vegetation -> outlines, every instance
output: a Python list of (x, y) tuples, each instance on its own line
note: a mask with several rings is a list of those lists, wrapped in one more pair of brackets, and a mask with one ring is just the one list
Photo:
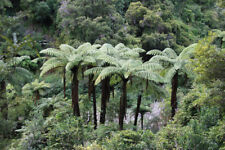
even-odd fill
[(225, 149), (225, 69), (225, 18), (224, 0), (191, 0), (187, 1), (173, 0), (156, 0), (152, 1), (124, 0), (24, 0), (17, 1), (9, 0), (3, 0), (0, 5), (0, 149), (7, 150), (71, 149), (78, 150), (164, 150), (183, 149), (188, 150)]

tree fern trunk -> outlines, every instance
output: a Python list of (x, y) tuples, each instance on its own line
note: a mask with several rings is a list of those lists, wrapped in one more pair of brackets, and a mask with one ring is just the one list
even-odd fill
[(171, 101), (171, 109), (172, 107), (171, 114), (171, 115), (172, 120), (175, 115), (177, 107), (177, 99), (176, 95), (178, 86), (178, 72), (177, 72), (172, 79), (172, 86)]
[(93, 88), (93, 81), (92, 81), (94, 76), (93, 75), (89, 75), (88, 78), (89, 78), (88, 81), (88, 96), (90, 102), (91, 100), (91, 96)]
[(6, 94), (6, 83), (4, 80), (0, 82), (0, 112), (1, 112), (4, 119), (7, 120), (8, 118), (8, 106)]
[(63, 82), (64, 94), (64, 98), (66, 98), (66, 69), (64, 67), (63, 72)]
[(135, 117), (134, 126), (137, 126), (138, 115), (139, 113), (141, 103), (142, 95), (140, 95), (142, 94), (138, 95), (137, 104), (136, 112), (135, 113)]
[(141, 128), (143, 131), (144, 125), (144, 114), (141, 114)]
[(106, 112), (107, 102), (109, 98), (110, 91), (109, 90), (109, 82), (110, 80), (108, 76), (107, 78), (105, 78), (101, 83), (102, 85), (101, 89), (102, 88), (101, 103), (101, 108), (100, 119), (100, 123), (103, 124), (105, 123), (105, 118)]
[(97, 112), (96, 99), (96, 92), (94, 82), (92, 82), (92, 89), (93, 103), (93, 107), (94, 121), (94, 126), (95, 124), (94, 129), (97, 129)]
[(38, 90), (36, 91), (35, 92), (35, 97), (36, 95), (35, 101), (35, 105), (37, 102), (40, 98), (40, 94)]
[(122, 92), (121, 90), (122, 94), (121, 92), (122, 96), (121, 94), (120, 104), (119, 119), (119, 129), (122, 130), (123, 130), (123, 122), (126, 110), (127, 96), (127, 81), (128, 81), (127, 79), (123, 79)]
[(78, 73), (78, 68), (76, 67), (75, 66), (72, 70), (73, 75), (72, 80), (72, 100), (73, 114), (76, 116), (80, 116), (79, 103), (79, 97), (78, 93), (79, 95), (78, 91), (79, 93), (78, 88), (79, 88)]

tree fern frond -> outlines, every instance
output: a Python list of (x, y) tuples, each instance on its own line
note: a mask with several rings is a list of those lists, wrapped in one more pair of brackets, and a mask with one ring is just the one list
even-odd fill
[(50, 55), (48, 56), (62, 57), (63, 53), (62, 55), (63, 52), (57, 49), (53, 48), (46, 48), (48, 49), (41, 50), (40, 53), (43, 54)]
[(167, 55), (166, 56), (173, 59), (177, 58), (177, 54), (176, 53), (173, 49), (169, 48), (167, 48), (163, 50), (163, 53)]
[(62, 62), (56, 59), (49, 59), (49, 60), (45, 62), (41, 68), (42, 72), (41, 70), (40, 76), (42, 76), (51, 70), (57, 68), (66, 66), (64, 65), (66, 64), (62, 64)]
[(170, 81), (171, 83), (171, 80), (177, 71), (173, 66), (172, 69), (171, 67), (167, 73), (166, 73), (165, 77), (165, 81), (169, 83)]
[(65, 44), (62, 44), (59, 46), (60, 50), (64, 51), (68, 53), (70, 53), (74, 51), (76, 51), (76, 49), (69, 45)]
[(95, 75), (96, 74), (100, 74), (100, 73), (103, 69), (103, 67), (93, 67), (95, 68), (91, 68), (85, 71), (84, 73), (85, 75), (89, 75), (94, 74)]
[(134, 48), (131, 50), (138, 53), (142, 53), (146, 51), (145, 50), (141, 48)]
[(157, 73), (150, 71), (152, 72), (146, 71), (137, 71), (139, 72), (135, 72), (134, 75), (140, 78), (148, 79), (149, 80), (153, 81), (157, 83), (163, 83), (164, 81), (164, 79)]
[(171, 59), (165, 56), (156, 55), (152, 57), (149, 61), (150, 62), (156, 62), (156, 63), (160, 61), (170, 62), (171, 63), (175, 63), (176, 61), (177, 60)]
[(88, 42), (86, 43), (85, 43), (81, 45), (77, 48), (77, 52), (81, 52), (86, 53), (86, 51), (90, 50), (92, 47), (92, 45)]
[(120, 43), (116, 45), (115, 48), (115, 49), (119, 50), (126, 47), (123, 43)]
[(26, 59), (30, 59), (30, 57), (28, 56), (22, 56), (20, 57), (15, 57), (11, 58), (9, 62), (8, 61), (9, 66), (15, 66), (19, 64), (24, 60)]
[(195, 44), (192, 44), (184, 49), (182, 49), (184, 50), (180, 53), (179, 58), (182, 59), (188, 58), (191, 53), (193, 53), (197, 45), (197, 43), (193, 43)]
[(117, 66), (119, 65), (118, 61), (119, 60), (114, 57), (104, 54), (99, 56), (98, 55), (98, 59), (99, 59), (107, 63)]
[(95, 82), (95, 86), (96, 85), (99, 83), (108, 76), (109, 76), (113, 74), (120, 74), (121, 73), (121, 69), (117, 67), (110, 66), (105, 68), (104, 68), (101, 72), (97, 78)]
[(162, 65), (161, 65), (158, 63), (151, 63), (148, 62), (144, 63), (138, 67), (140, 67), (140, 69), (145, 70), (152, 70), (150, 71), (157, 70), (162, 70), (163, 69)]
[(148, 55), (162, 55), (163, 57), (164, 53), (162, 51), (155, 49), (153, 50), (151, 50), (146, 53)]

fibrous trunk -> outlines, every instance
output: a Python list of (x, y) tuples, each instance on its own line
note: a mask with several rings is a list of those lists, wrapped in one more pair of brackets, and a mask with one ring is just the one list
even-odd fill
[(75, 66), (72, 70), (73, 75), (72, 80), (72, 100), (73, 114), (76, 116), (80, 116), (79, 103), (79, 98), (78, 91), (79, 93), (78, 89), (79, 85), (78, 76), (78, 68), (76, 67)]
[(35, 105), (37, 102), (40, 98), (40, 94), (38, 90), (36, 91), (35, 92), (35, 98), (36, 96), (35, 101)]
[(171, 101), (171, 109), (172, 107), (171, 114), (171, 118), (174, 119), (172, 118), (176, 115), (175, 114), (177, 107), (177, 99), (176, 95), (178, 86), (178, 72), (177, 72), (172, 79), (172, 86)]
[(134, 126), (137, 126), (138, 115), (140, 110), (141, 100), (142, 99), (142, 95), (140, 95), (142, 94), (138, 95), (137, 104), (136, 112), (135, 113), (135, 117)]
[(110, 79), (111, 78), (107, 77), (103, 80), (102, 79), (101, 86), (102, 84), (101, 91), (102, 89), (101, 102), (101, 106), (100, 119), (100, 123), (103, 124), (105, 123), (105, 119), (106, 113), (107, 102), (109, 101), (110, 95)]
[(0, 83), (0, 111), (4, 119), (7, 120), (8, 118), (8, 105), (6, 95), (6, 83), (3, 79)]
[(120, 100), (120, 104), (119, 119), (119, 129), (122, 130), (123, 130), (123, 122), (126, 110), (127, 100), (127, 81), (128, 81), (127, 79), (123, 79), (122, 87), (121, 91), (122, 89), (121, 93), (122, 91), (121, 95), (122, 93)]
[(92, 87), (93, 85), (92, 89), (93, 103), (93, 107), (94, 121), (94, 126), (95, 124), (94, 129), (98, 128), (97, 127), (97, 112), (96, 99), (96, 92), (94, 82), (92, 82)]
[(141, 128), (143, 131), (144, 121), (144, 114), (141, 114)]
[(66, 69), (64, 67), (63, 74), (63, 82), (64, 94), (64, 98), (66, 98)]

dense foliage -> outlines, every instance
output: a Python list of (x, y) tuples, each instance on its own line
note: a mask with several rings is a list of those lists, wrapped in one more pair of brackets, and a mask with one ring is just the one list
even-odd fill
[(225, 48), (225, 4), (223, 0), (109, 0), (1, 0), (0, 5), (0, 149), (9, 150), (69, 149), (80, 150), (171, 150), (175, 149), (196, 150), (221, 150), (225, 149)]

